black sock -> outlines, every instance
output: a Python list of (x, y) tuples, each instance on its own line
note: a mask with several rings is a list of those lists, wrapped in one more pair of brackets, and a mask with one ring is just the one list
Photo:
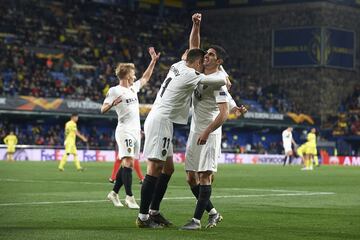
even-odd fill
[(212, 189), (211, 185), (200, 185), (199, 190), (199, 197), (197, 202), (195, 211), (194, 216), (195, 219), (201, 220), (203, 214), (210, 198)]
[(149, 208), (152, 198), (157, 180), (157, 177), (146, 175), (143, 181), (143, 183), (141, 189), (141, 193), (140, 212), (142, 214), (148, 214), (149, 212)]
[(285, 158), (283, 160), (283, 165), (286, 165), (287, 157), (289, 156), (285, 156)]
[(289, 165), (291, 165), (293, 157), (291, 156), (289, 156)]
[(113, 190), (115, 193), (118, 193), (123, 184), (122, 175), (123, 171), (123, 167), (120, 167), (118, 171), (116, 176), (116, 180), (114, 185)]
[[(200, 185), (197, 185), (193, 187), (192, 186), (191, 190), (193, 194), (196, 198), (197, 200), (199, 196), (199, 191)], [(208, 203), (206, 207), (206, 211), (208, 212), (212, 211), (210, 210), (214, 208), (214, 207), (210, 199), (209, 199)]]
[(123, 170), (122, 174), (122, 178), (126, 193), (126, 195), (131, 196), (133, 196), (131, 187), (132, 185), (132, 168), (124, 167)]
[(172, 176), (167, 175), (162, 173), (159, 177), (157, 181), (156, 187), (153, 195), (151, 204), (150, 209), (155, 210), (159, 210), (159, 207), (162, 200), (164, 196), (167, 189), (168, 183), (171, 177)]

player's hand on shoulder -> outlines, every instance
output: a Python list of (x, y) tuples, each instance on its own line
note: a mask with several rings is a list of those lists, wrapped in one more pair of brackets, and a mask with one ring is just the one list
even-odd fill
[(184, 53), (182, 55), (181, 60), (186, 61), (188, 52), (189, 52), (189, 49), (186, 49)]
[(155, 47), (149, 47), (148, 49), (149, 55), (150, 53), (151, 58), (153, 61), (157, 61), (159, 58), (161, 54), (160, 53), (156, 53), (155, 49), (153, 48)]
[(231, 109), (230, 113), (232, 113), (236, 115), (238, 117), (242, 116), (249, 110), (245, 107), (247, 106), (241, 105), (240, 106), (236, 106)]
[(120, 96), (118, 97), (113, 101), (112, 106), (116, 106), (120, 103), (122, 102), (122, 98), (121, 97), (123, 96)]

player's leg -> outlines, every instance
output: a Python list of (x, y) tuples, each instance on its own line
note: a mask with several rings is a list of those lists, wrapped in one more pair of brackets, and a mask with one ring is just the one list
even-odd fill
[(129, 208), (134, 209), (139, 209), (139, 207), (135, 200), (135, 199), (132, 192), (132, 174), (133, 162), (133, 158), (131, 157), (124, 157), (122, 160), (122, 169), (123, 167), (122, 175), (122, 179), (126, 193), (125, 203)]
[[(187, 181), (190, 187), (191, 191), (195, 197), (197, 200), (199, 196), (200, 186), (199, 178), (197, 173), (193, 171), (187, 171)], [(205, 210), (209, 213), (209, 216), (213, 215), (218, 213), (211, 201), (210, 199), (207, 206)], [(212, 176), (214, 176), (213, 174)]]
[(309, 154), (308, 169), (309, 170), (313, 170), (313, 165), (314, 155), (313, 154)]
[(157, 180), (160, 174), (163, 167), (164, 162), (160, 160), (156, 159), (148, 159), (147, 164), (147, 173), (145, 176), (143, 183), (141, 187), (141, 197), (140, 208), (138, 216), (136, 220), (136, 225), (141, 228), (160, 228), (162, 226), (152, 220), (149, 215), (149, 211), (150, 205), (155, 188)]
[(287, 151), (287, 146), (285, 145), (283, 145), (284, 149), (285, 158), (284, 156), (283, 161), (283, 166), (285, 166), (287, 161), (288, 156)]
[(7, 151), (8, 155), (7, 153), (7, 160), (10, 161), (14, 161), (13, 154), (14, 156), (15, 149), (15, 145), (9, 145)]
[(13, 162), (13, 153), (8, 151), (7, 154), (7, 161), (11, 162), (12, 160)]
[(199, 195), (198, 199), (192, 220), (183, 226), (181, 229), (186, 230), (196, 230), (201, 229), (201, 219), (210, 199), (211, 195), (212, 188), (211, 185), (211, 177), (212, 173), (211, 171), (207, 171), (205, 172), (199, 172), (199, 179), (200, 183), (199, 188)]
[(143, 176), (141, 168), (139, 159), (134, 159), (134, 163), (133, 165), (135, 166), (133, 166), (140, 181), (140, 183), (142, 183), (144, 178), (144, 176)]
[(113, 167), (112, 173), (110, 179), (109, 177), (109, 182), (114, 183), (115, 179), (116, 181), (116, 176), (119, 170), (121, 163), (121, 159), (119, 159), (118, 155), (118, 151), (116, 151), (116, 156)]
[[(120, 190), (123, 185), (123, 169), (120, 165), (120, 168), (117, 168), (117, 171), (115, 179), (116, 180), (112, 190), (107, 196), (107, 199), (111, 201), (115, 207), (123, 207), (123, 205), (120, 200), (118, 194)], [(115, 131), (115, 138), (118, 146), (117, 149), (119, 149), (122, 142), (121, 136), (119, 133), (119, 131)], [(118, 159), (121, 159), (121, 155), (120, 155), (119, 151), (116, 151), (116, 161), (118, 161)], [(123, 154), (123, 152), (120, 153)]]
[(217, 161), (220, 157), (221, 153), (221, 134), (214, 135), (210, 135), (206, 144), (202, 145), (193, 144), (191, 139), (196, 140), (198, 139), (198, 134), (189, 133), (189, 143), (186, 160), (185, 167), (188, 172), (188, 181), (190, 185), (199, 183), (198, 188), (192, 188), (193, 194), (198, 196), (198, 200), (196, 206), (193, 219), (181, 228), (185, 230), (193, 230), (200, 229), (201, 227), (200, 221), (205, 210), (209, 210), (209, 220), (206, 227), (209, 228), (216, 226), (216, 224), (222, 220), (222, 217), (212, 205), (210, 200), (211, 192), (211, 186), (213, 179), (213, 173), (217, 171)]
[(62, 158), (59, 164), (58, 168), (60, 171), (64, 171), (64, 167), (67, 161), (68, 157), (70, 153), (70, 146), (69, 144), (65, 144), (65, 153)]
[(70, 150), (74, 157), (74, 162), (75, 166), (78, 171), (83, 171), (84, 169), (83, 167), (82, 169), (80, 162), (78, 158), (76, 145), (75, 144), (73, 145), (72, 146)]
[(309, 153), (308, 155), (305, 151), (304, 158), (304, 163), (305, 167), (300, 170), (308, 170), (309, 168)]
[(157, 181), (154, 193), (152, 199), (149, 212), (151, 217), (154, 221), (167, 227), (172, 225), (172, 223), (163, 216), (160, 212), (159, 207), (160, 209), (160, 204), (166, 192), (168, 185), (168, 183), (174, 171), (173, 157), (172, 155), (168, 157), (167, 158), (165, 162), (161, 173)]
[(288, 164), (291, 165), (293, 159), (293, 155), (294, 155), (292, 150), (289, 151), (288, 160), (289, 158)]
[(118, 195), (119, 191), (123, 184), (122, 175), (123, 168), (121, 167), (120, 167), (116, 175), (116, 179), (115, 183), (113, 187), (113, 190), (107, 195), (107, 199), (111, 201), (115, 207), (123, 207), (123, 205), (120, 200)]
[(315, 146), (314, 153), (314, 163), (317, 168), (319, 166), (318, 153), (316, 148)]
[[(157, 181), (160, 175), (164, 165), (165, 160), (167, 156), (168, 151), (167, 150), (170, 144), (171, 138), (167, 137), (170, 134), (172, 134), (172, 125), (171, 123), (158, 118), (158, 116), (154, 116), (150, 113), (147, 118), (144, 125), (145, 140), (144, 149), (144, 156), (148, 159), (147, 164), (147, 173), (145, 176), (141, 189), (141, 197), (140, 208), (138, 216), (136, 220), (136, 225), (141, 228), (158, 228), (162, 226), (157, 223), (149, 216), (149, 212), (150, 206), (155, 189)], [(162, 147), (165, 145), (165, 148)]]
[[(190, 131), (188, 139), (187, 144), (185, 155), (185, 166), (187, 177), (187, 181), (194, 196), (195, 196), (197, 200), (199, 196), (199, 190), (200, 186), (199, 177), (197, 173), (198, 172), (200, 163), (199, 163), (201, 155), (202, 149), (206, 146), (202, 145), (197, 145), (197, 141), (199, 136), (200, 135), (193, 132), (194, 131)], [(211, 201), (209, 201), (209, 203), (206, 208), (206, 211), (210, 214), (208, 215), (216, 214), (217, 212), (213, 205)], [(219, 139), (216, 140), (221, 142), (221, 135)], [(210, 141), (215, 137), (211, 136)]]

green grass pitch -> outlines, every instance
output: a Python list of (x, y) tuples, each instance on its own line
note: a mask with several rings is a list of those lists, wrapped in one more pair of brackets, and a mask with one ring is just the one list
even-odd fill
[[(240, 165), (220, 165), (216, 175), (213, 189), (212, 200), (218, 211), (223, 215), (224, 219), (216, 228), (197, 231), (182, 231), (177, 229), (193, 216), (195, 201), (185, 181), (184, 167), (177, 164), (175, 173), (170, 182), (167, 193), (161, 207), (162, 212), (174, 223), (175, 227), (157, 230), (139, 229), (135, 226), (137, 211), (125, 208), (116, 208), (104, 198), (113, 187), (107, 180), (112, 168), (112, 163), (85, 163), (86, 172), (77, 172), (71, 162), (67, 164), (65, 172), (57, 172), (57, 162), (16, 162), (12, 163), (0, 161), (0, 239), (20, 239), (24, 240), (35, 239), (124, 239), (129, 240), (146, 239), (157, 240), (172, 239), (218, 239), (222, 240), (233, 239), (287, 239), (312, 239), (360, 239), (360, 167), (321, 166), (313, 171), (300, 171), (300, 166)], [(135, 197), (139, 198), (140, 186), (134, 173), (133, 189)], [(205, 212), (201, 225), (206, 226), (207, 216)], [(120, 198), (124, 197), (124, 189), (120, 189)]]

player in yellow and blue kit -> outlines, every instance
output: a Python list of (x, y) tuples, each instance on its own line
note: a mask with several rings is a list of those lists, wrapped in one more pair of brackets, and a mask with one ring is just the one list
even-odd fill
[(58, 167), (59, 171), (64, 171), (64, 165), (66, 164), (68, 156), (71, 154), (74, 156), (74, 161), (76, 168), (78, 171), (82, 171), (83, 169), (80, 164), (80, 161), (78, 160), (76, 144), (76, 135), (80, 138), (85, 142), (87, 142), (87, 138), (80, 133), (77, 129), (78, 114), (77, 113), (73, 113), (71, 117), (71, 120), (66, 123), (65, 128), (65, 139), (64, 143), (65, 147), (65, 153), (62, 158)]
[(7, 160), (10, 161), (14, 161), (13, 154), (14, 156), (15, 151), (15, 147), (18, 142), (18, 140), (16, 136), (12, 130), (9, 135), (8, 135), (4, 138), (4, 142), (7, 146)]
[(314, 128), (312, 128), (310, 133), (308, 133), (307, 137), (307, 141), (305, 144), (306, 146), (304, 150), (305, 154), (304, 160), (305, 168), (301, 169), (304, 170), (313, 170), (313, 160), (315, 160), (315, 164), (317, 167), (318, 163), (317, 153), (316, 142), (316, 129)]

